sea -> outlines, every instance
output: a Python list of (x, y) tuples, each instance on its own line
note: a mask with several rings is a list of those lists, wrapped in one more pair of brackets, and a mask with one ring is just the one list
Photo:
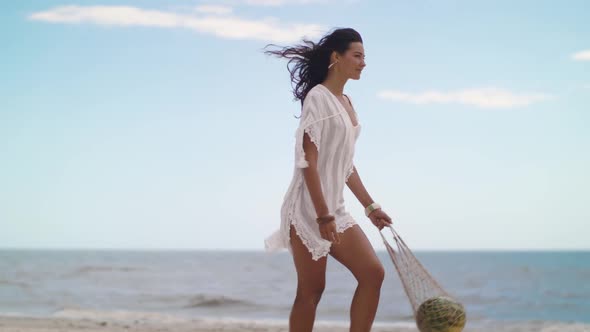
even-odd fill
[[(290, 252), (269, 253), (262, 251), (218, 251), (134, 250), (30, 250), (2, 249), (0, 253), (0, 315), (16, 315), (42, 317), (58, 316), (66, 312), (106, 312), (115, 310), (131, 312), (165, 313), (169, 315), (192, 318), (235, 319), (258, 321), (287, 321), (296, 291), (296, 275)], [(466, 308), (468, 321), (465, 331), (485, 327), (498, 331), (590, 331), (590, 251), (415, 251), (416, 257), (444, 289), (460, 301)], [(329, 256), (326, 279), (326, 287), (317, 311), (316, 319), (324, 323), (345, 324), (349, 321), (349, 307), (357, 283), (351, 273)], [(378, 255), (386, 269), (386, 274), (375, 324), (415, 326), (410, 304), (387, 252), (379, 250)]]

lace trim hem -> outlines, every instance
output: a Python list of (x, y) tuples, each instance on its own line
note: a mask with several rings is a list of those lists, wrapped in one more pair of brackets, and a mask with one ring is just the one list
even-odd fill
[(311, 126), (304, 129), (304, 133), (307, 133), (310, 139), (314, 144), (315, 145), (318, 152), (320, 151), (320, 138), (316, 131), (314, 127)]
[(354, 173), (355, 166), (353, 164), (347, 172), (345, 178), (345, 183), (348, 182), (349, 177)]
[[(288, 217), (289, 225), (293, 225), (295, 229), (297, 235), (301, 239), (303, 243), (311, 254), (313, 260), (317, 260), (328, 255), (332, 244), (331, 242), (326, 240), (322, 239), (320, 245), (317, 247), (308, 239), (313, 236), (313, 235), (306, 231), (305, 232), (305, 228), (299, 227), (297, 219), (293, 218), (293, 210), (289, 208)], [(357, 224), (357, 223), (354, 219), (350, 217), (343, 223), (337, 223), (337, 232), (342, 233), (351, 227)], [(288, 242), (290, 247), (290, 232), (288, 232)], [(294, 204), (290, 203), (290, 207)]]
[(341, 224), (337, 224), (337, 231), (338, 233), (342, 233), (348, 229), (349, 228), (357, 224), (357, 223), (354, 219), (350, 218), (346, 221), (347, 222)]
[(309, 167), (309, 163), (305, 158), (305, 153), (303, 147), (303, 142), (305, 133), (307, 133), (309, 137), (311, 142), (315, 145), (318, 152), (320, 151), (320, 139), (321, 139), (320, 135), (317, 131), (313, 126), (309, 126), (304, 128), (302, 133), (300, 132), (297, 134), (301, 136), (301, 141), (296, 142), (297, 146), (296, 148), (298, 152), (296, 154), (296, 166), (299, 168), (305, 168)]

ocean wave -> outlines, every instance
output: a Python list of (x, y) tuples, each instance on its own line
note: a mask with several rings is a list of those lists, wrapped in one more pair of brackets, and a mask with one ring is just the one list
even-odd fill
[(184, 308), (207, 307), (213, 307), (236, 306), (241, 306), (245, 305), (248, 306), (257, 305), (257, 304), (249, 301), (233, 298), (222, 295), (214, 295), (198, 294), (188, 299), (188, 304), (184, 306)]
[(150, 304), (153, 307), (157, 307), (163, 310), (168, 310), (197, 308), (202, 309), (226, 307), (245, 307), (250, 308), (254, 307), (259, 308), (266, 307), (265, 305), (242, 299), (232, 297), (220, 294), (206, 294), (202, 293), (194, 294), (162, 294), (142, 293), (137, 295), (137, 299), (142, 303)]
[(72, 272), (66, 274), (63, 276), (69, 277), (83, 275), (98, 272), (129, 272), (142, 271), (146, 268), (131, 267), (123, 266), (84, 266), (79, 268)]
[(0, 279), (0, 285), (6, 285), (15, 286), (24, 289), (30, 289), (31, 285), (30, 285), (27, 283), (19, 281), (15, 281), (4, 279)]
[(560, 298), (571, 299), (586, 299), (590, 298), (590, 294), (581, 292), (577, 293), (576, 293), (569, 291), (565, 291), (548, 289), (543, 291), (543, 294), (548, 296)]

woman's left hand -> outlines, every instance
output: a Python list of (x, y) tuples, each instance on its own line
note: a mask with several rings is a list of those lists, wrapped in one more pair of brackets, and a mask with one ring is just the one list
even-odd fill
[(390, 217), (380, 208), (371, 212), (368, 217), (375, 226), (381, 230), (386, 226), (392, 224), (392, 221)]

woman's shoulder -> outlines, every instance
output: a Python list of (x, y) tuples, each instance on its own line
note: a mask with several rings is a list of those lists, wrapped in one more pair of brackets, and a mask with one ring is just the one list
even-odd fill
[(322, 87), (318, 87), (319, 84), (310, 89), (305, 96), (304, 100), (303, 105), (312, 105), (317, 107), (323, 104), (326, 97), (321, 88)]
[(321, 88), (321, 84), (317, 84), (310, 89), (307, 94), (306, 97), (319, 98), (323, 97), (323, 91)]

